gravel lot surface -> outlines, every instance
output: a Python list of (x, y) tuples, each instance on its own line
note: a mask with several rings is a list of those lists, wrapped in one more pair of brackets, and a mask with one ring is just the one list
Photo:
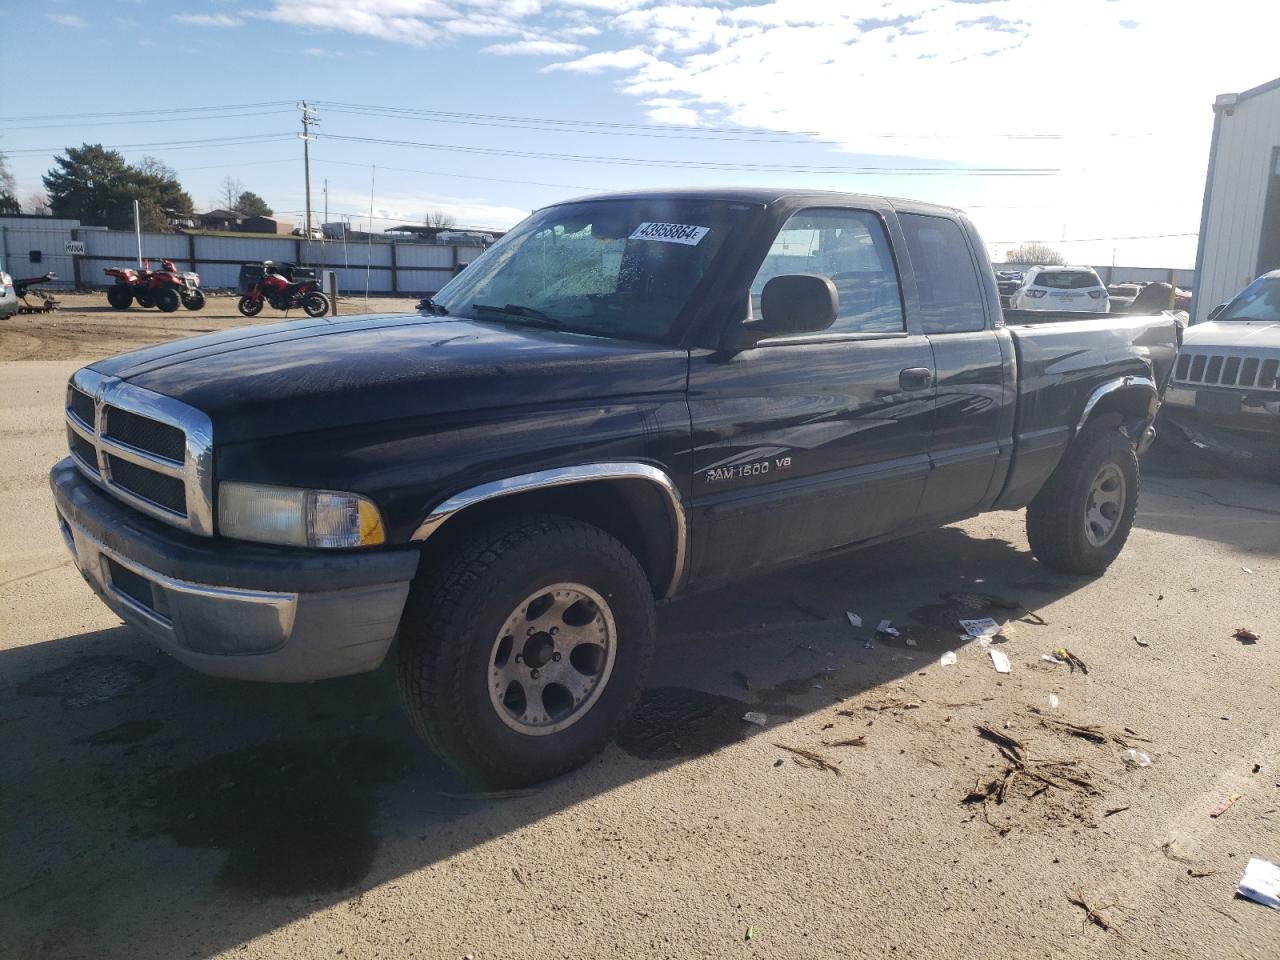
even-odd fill
[[(1280, 862), (1280, 488), (1160, 454), (1147, 460), (1138, 520), (1127, 548), (1107, 576), (1091, 581), (1052, 575), (1029, 556), (1021, 513), (997, 513), (882, 547), (770, 575), (664, 608), (654, 685), (620, 742), (583, 770), (528, 792), (477, 795), (416, 745), (383, 674), (289, 687), (200, 678), (145, 644), (92, 596), (66, 555), (55, 526), (45, 474), (65, 450), (61, 408), (67, 375), (89, 359), (152, 341), (242, 323), (228, 298), (197, 314), (107, 310), (98, 296), (64, 297), (68, 310), (0, 323), (0, 958), (495, 957), (1280, 957), (1280, 913), (1233, 897), (1249, 856)], [(957, 636), (956, 619), (994, 616), (1013, 672), (997, 675), (986, 650)], [(1085, 661), (1088, 673), (1041, 659), (1061, 646)], [(903, 636), (869, 641), (880, 618), (892, 619)], [(1127, 746), (1150, 756), (1149, 767), (1125, 764)], [(748, 709), (768, 715), (764, 729), (740, 720)], [(1239, 626), (1262, 635), (1256, 644), (1232, 638)], [(1001, 749), (979, 726), (1021, 745)], [(374, 309), (411, 309), (407, 301), (376, 301)], [(868, 628), (851, 628), (844, 611), (857, 611)]]

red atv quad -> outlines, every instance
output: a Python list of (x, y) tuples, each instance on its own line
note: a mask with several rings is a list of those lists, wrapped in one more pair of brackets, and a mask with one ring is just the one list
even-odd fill
[(308, 317), (321, 317), (330, 311), (330, 300), (322, 292), (314, 270), (293, 264), (265, 261), (261, 264), (243, 264), (240, 274), (240, 288), (243, 294), (238, 303), (238, 312), (247, 317), (256, 316), (267, 303), (281, 312), (300, 307)]
[(144, 308), (157, 307), (163, 312), (174, 312), (181, 306), (193, 311), (202, 309), (206, 302), (205, 294), (199, 287), (199, 275), (194, 272), (179, 273), (171, 259), (160, 259), (161, 269), (152, 271), (149, 258), (140, 269), (128, 268), (106, 269), (105, 273), (116, 281), (107, 291), (108, 302), (114, 308), (120, 310), (128, 309), (133, 302)]

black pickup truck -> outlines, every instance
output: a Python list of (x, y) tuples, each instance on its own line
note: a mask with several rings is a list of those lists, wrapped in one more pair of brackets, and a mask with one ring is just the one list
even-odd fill
[(1137, 504), (1138, 466), (1177, 347), (1177, 324), (1168, 316), (1004, 317), (982, 242), (961, 212), (923, 204), (833, 193), (737, 189), (608, 195), (562, 203), (534, 212), (413, 314), (326, 318), (246, 328), (159, 345), (88, 365), (70, 379), (65, 410), (70, 453), (50, 477), (61, 531), (86, 580), (115, 612), (182, 662), (211, 675), (300, 682), (376, 669), (390, 659), (412, 720), (431, 746), (474, 778), (493, 784), (525, 784), (577, 766), (605, 744), (638, 700), (653, 652), (656, 602), (828, 551), (876, 543), (988, 511), (1026, 507), (1029, 544), (1041, 563), (1065, 572), (1100, 575), (1125, 543)]

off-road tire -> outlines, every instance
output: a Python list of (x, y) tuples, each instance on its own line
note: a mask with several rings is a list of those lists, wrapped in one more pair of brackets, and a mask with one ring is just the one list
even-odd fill
[(206, 296), (202, 290), (197, 288), (189, 291), (182, 299), (182, 304), (188, 311), (198, 311), (204, 308), (206, 304)]
[[(651, 585), (636, 558), (620, 542), (599, 528), (559, 515), (531, 515), (483, 527), (418, 574), (404, 612), (394, 656), (399, 689), (414, 728), (438, 755), (478, 786), (508, 789), (537, 783), (580, 766), (605, 747), (636, 706), (648, 675), (654, 651), (655, 607)], [(495, 641), (508, 618), (526, 597), (548, 586), (568, 582), (584, 584), (605, 599), (617, 628), (616, 655), (602, 693), (573, 724), (558, 732), (531, 736), (512, 728), (501, 719), (489, 697), (489, 673)]]
[(237, 304), (237, 309), (243, 316), (250, 317), (255, 316), (261, 312), (263, 308), (265, 300), (261, 298), (256, 299), (247, 295), (243, 295), (239, 300)]
[(133, 292), (124, 284), (116, 284), (107, 288), (106, 295), (109, 305), (116, 310), (126, 310), (132, 305), (134, 298)]
[(152, 296), (153, 303), (163, 312), (170, 313), (177, 311), (181, 305), (181, 299), (177, 290), (172, 287), (158, 287)]
[[(1100, 576), (1119, 554), (1129, 535), (1137, 508), (1140, 478), (1138, 460), (1132, 442), (1114, 425), (1092, 425), (1086, 427), (1068, 449), (1059, 465), (1027, 509), (1026, 528), (1032, 552), (1041, 563), (1058, 572), (1077, 575)], [(1115, 529), (1106, 543), (1099, 546), (1090, 542), (1085, 529), (1086, 509), (1095, 480), (1109, 463), (1117, 468), (1124, 478), (1124, 499)]]
[(329, 312), (329, 300), (324, 294), (312, 291), (305, 296), (302, 301), (301, 305), (304, 312), (309, 317), (316, 318), (324, 315)]

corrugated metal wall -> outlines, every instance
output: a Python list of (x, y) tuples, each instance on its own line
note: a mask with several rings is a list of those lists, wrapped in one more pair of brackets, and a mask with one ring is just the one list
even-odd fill
[[(457, 265), (468, 263), (482, 252), (478, 247), (414, 243), (307, 241), (296, 238), (143, 233), (142, 256), (155, 260), (171, 258), (179, 270), (199, 272), (202, 286), (212, 289), (235, 288), (241, 263), (269, 260), (300, 263), (337, 270), (339, 291), (353, 296), (364, 291), (413, 295), (437, 292), (454, 274)], [(77, 265), (64, 251), (66, 242), (76, 237), (85, 242), (85, 255), (77, 258), (80, 287), (96, 287), (112, 282), (104, 270), (136, 266), (137, 242), (134, 232), (79, 227), (76, 220), (0, 218), (0, 266), (15, 277), (37, 276), (51, 270), (58, 275), (58, 287), (72, 287)], [(31, 262), (32, 251), (39, 252), (40, 263)]]
[(1193, 321), (1203, 321), (1213, 307), (1231, 297), (1253, 279), (1257, 264), (1266, 190), (1274, 149), (1280, 145), (1280, 87), (1238, 102), (1231, 116), (1221, 116), (1212, 182), (1207, 186), (1210, 192), (1208, 218), (1201, 237), (1202, 268), (1197, 286)]

